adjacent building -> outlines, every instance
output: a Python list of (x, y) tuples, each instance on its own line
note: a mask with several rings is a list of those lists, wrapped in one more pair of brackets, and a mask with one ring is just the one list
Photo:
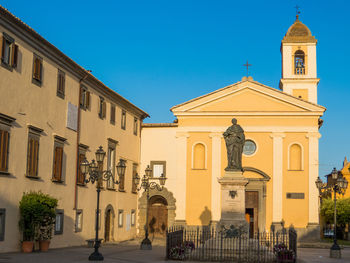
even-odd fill
[[(318, 194), (315, 182), (318, 176), (318, 143), (320, 136), (319, 130), (322, 123), (321, 117), (326, 109), (317, 104), (317, 89), (318, 81), (316, 63), (316, 47), (317, 41), (308, 28), (297, 18), (288, 30), (281, 43), (282, 67), (282, 77), (280, 81), (280, 91), (255, 81), (252, 77), (243, 77), (241, 81), (170, 108), (176, 119), (173, 123), (143, 124), (142, 128), (141, 155), (142, 171), (149, 163), (156, 178), (165, 173), (167, 178), (166, 189), (162, 191), (152, 190), (148, 211), (155, 232), (162, 232), (165, 226), (174, 224), (189, 225), (215, 225), (220, 219), (221, 207), (219, 178), (224, 175), (224, 169), (227, 165), (226, 148), (222, 133), (231, 125), (231, 119), (235, 117), (244, 130), (246, 138), (243, 156), (244, 175), (249, 181), (246, 187), (246, 218), (250, 226), (251, 233), (258, 231), (269, 230), (271, 225), (277, 227), (293, 225), (299, 231), (299, 237), (319, 236)], [(139, 203), (139, 224), (143, 227), (146, 213), (146, 197), (142, 194)]]
[(18, 205), (23, 193), (27, 191), (42, 191), (58, 199), (58, 208), (56, 212), (56, 224), (51, 247), (59, 247), (79, 245), (94, 237), (96, 202), (96, 185), (86, 184), (79, 168), (79, 162), (84, 158), (91, 160), (95, 158), (95, 152), (101, 144), (107, 153), (104, 163), (104, 169), (109, 168), (115, 174), (115, 167), (120, 159), (125, 160), (127, 168), (124, 178), (119, 178), (120, 184), (116, 185), (111, 181), (107, 182), (101, 194), (100, 235), (105, 241), (115, 241), (133, 238), (136, 234), (136, 220), (137, 198), (136, 190), (132, 183), (134, 174), (138, 172), (140, 164), (140, 129), (143, 119), (149, 115), (109, 88), (47, 41), (31, 28), (5, 9), (0, 6), (0, 54), (1, 58), (0, 73), (0, 191), (0, 252), (20, 250), (21, 236), (18, 228), (19, 212)]

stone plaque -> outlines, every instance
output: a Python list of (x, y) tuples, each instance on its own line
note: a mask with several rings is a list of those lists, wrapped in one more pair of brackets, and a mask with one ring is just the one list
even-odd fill
[(67, 118), (67, 128), (71, 129), (75, 131), (77, 131), (77, 127), (78, 125), (77, 121), (78, 117), (78, 107), (74, 105), (69, 102), (68, 101)]

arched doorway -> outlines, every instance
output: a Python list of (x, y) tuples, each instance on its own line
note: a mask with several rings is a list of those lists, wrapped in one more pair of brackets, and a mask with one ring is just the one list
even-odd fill
[(148, 212), (149, 233), (157, 236), (161, 236), (165, 235), (166, 230), (168, 226), (168, 213), (167, 204), (168, 206), (167, 200), (163, 197), (158, 195), (154, 195), (156, 196), (153, 196), (149, 199)]
[[(169, 227), (174, 226), (175, 222), (176, 200), (173, 195), (173, 193), (169, 191), (165, 186), (162, 191), (158, 191), (157, 189), (150, 189), (149, 194), (150, 198), (149, 199), (149, 204), (152, 204), (155, 199), (154, 196), (158, 196), (166, 200), (160, 203), (164, 204), (168, 204), (166, 205), (167, 217), (167, 221), (166, 226)], [(145, 231), (146, 213), (147, 215), (149, 209), (147, 203), (147, 195), (146, 191), (143, 191), (139, 199), (138, 210), (139, 233), (140, 237), (145, 235)], [(153, 218), (150, 218), (149, 220), (149, 221)]]
[(114, 218), (115, 216), (113, 207), (110, 205), (108, 205), (105, 211), (105, 227), (104, 240), (105, 242), (109, 242), (114, 240), (113, 236), (114, 230)]

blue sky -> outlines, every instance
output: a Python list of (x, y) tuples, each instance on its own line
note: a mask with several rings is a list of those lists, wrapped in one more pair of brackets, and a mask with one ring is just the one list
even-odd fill
[(295, 4), (299, 5), (301, 9), (300, 20), (307, 25), (318, 40), (318, 76), (321, 80), (318, 89), (318, 103), (326, 107), (320, 142), (320, 175), (330, 172), (333, 167), (341, 168), (344, 156), (350, 157), (349, 85), (348, 81), (350, 52), (350, 21), (349, 17), (350, 1), (344, 0), (273, 0), (269, 1), (253, 0), (240, 1), (226, 0), (181, 0), (67, 1), (42, 1), (2, 0), (1, 4), (83, 67), (91, 70), (94, 75), (110, 87), (150, 114), (151, 118), (145, 122), (172, 122), (174, 118), (169, 110), (172, 106), (239, 81), (245, 74), (244, 63), (248, 60), (252, 65), (250, 73), (255, 80), (277, 89), (281, 73), (280, 43), (288, 28), (295, 20)]

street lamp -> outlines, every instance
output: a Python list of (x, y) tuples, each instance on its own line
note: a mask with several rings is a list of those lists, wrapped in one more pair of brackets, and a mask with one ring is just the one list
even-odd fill
[[(160, 177), (157, 177), (153, 178), (152, 175), (152, 170), (148, 165), (143, 176), (141, 180), (141, 186), (136, 190), (140, 190), (142, 187), (146, 193), (146, 213), (145, 234), (145, 238), (142, 240), (140, 248), (142, 250), (152, 250), (152, 244), (148, 237), (149, 234), (148, 217), (149, 193), (150, 188), (151, 189), (157, 189), (158, 191), (162, 191), (164, 187), (166, 179), (167, 179), (163, 173)], [(139, 181), (140, 181), (140, 177), (136, 174), (135, 179), (134, 177), (135, 183), (137, 186)], [(159, 180), (159, 185), (157, 182), (151, 181), (149, 180)]]
[[(90, 182), (93, 184), (97, 181), (97, 188), (96, 186), (97, 196), (97, 207), (96, 212), (95, 237), (94, 252), (89, 256), (89, 260), (100, 261), (105, 260), (101, 253), (99, 253), (99, 249), (100, 245), (102, 239), (99, 239), (98, 235), (99, 217), (99, 206), (100, 194), (102, 186), (103, 181), (107, 181), (111, 179), (117, 184), (119, 183), (117, 179), (115, 179), (113, 174), (111, 170), (107, 170), (103, 171), (102, 169), (103, 161), (106, 154), (101, 145), (95, 153), (97, 163), (94, 159), (89, 163), (86, 158), (80, 163), (80, 168), (83, 175), (85, 179), (85, 184)], [(123, 177), (125, 173), (125, 165), (124, 160), (121, 159), (117, 166), (117, 172), (119, 177)], [(88, 178), (85, 177), (88, 176)]]
[(328, 180), (328, 183), (324, 183), (320, 180), (319, 176), (317, 179), (315, 183), (321, 194), (322, 193), (331, 193), (333, 190), (334, 198), (334, 225), (333, 244), (331, 248), (330, 249), (330, 257), (333, 258), (341, 258), (341, 251), (339, 245), (337, 244), (336, 231), (336, 216), (337, 212), (336, 207), (336, 193), (344, 195), (348, 185), (348, 182), (345, 177), (342, 176), (341, 172), (336, 170), (336, 168), (333, 168), (331, 175), (332, 179), (332, 183), (331, 184)]

